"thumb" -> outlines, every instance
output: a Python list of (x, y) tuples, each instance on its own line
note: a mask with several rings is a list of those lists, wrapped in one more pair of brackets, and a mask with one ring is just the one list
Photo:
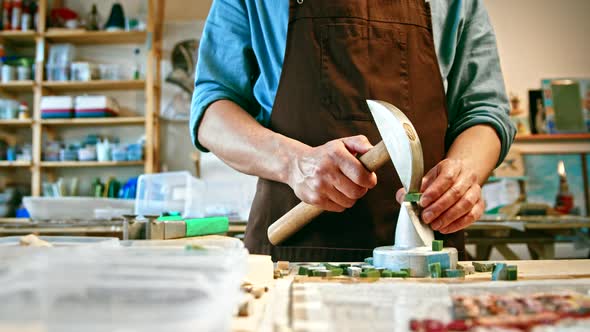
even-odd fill
[(347, 149), (353, 154), (363, 154), (370, 150), (373, 146), (369, 141), (366, 136), (362, 135), (357, 135), (359, 136), (348, 137), (341, 139)]
[(400, 205), (401, 204), (402, 204), (404, 200), (406, 193), (405, 189), (403, 188), (401, 188), (397, 191), (396, 195), (396, 199)]

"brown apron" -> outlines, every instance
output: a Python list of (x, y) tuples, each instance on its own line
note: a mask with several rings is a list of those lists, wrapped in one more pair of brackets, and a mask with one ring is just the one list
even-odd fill
[[(447, 115), (444, 89), (433, 42), (430, 9), (424, 0), (291, 0), (289, 25), (286, 50), (281, 79), (270, 121), (270, 129), (311, 146), (320, 146), (331, 140), (362, 134), (376, 145), (381, 139), (365, 101), (370, 98), (391, 102), (402, 110), (414, 124), (421, 140), (424, 151), (425, 169), (429, 170), (445, 157), (445, 135), (447, 127)], [(272, 255), (274, 260), (306, 261), (359, 261), (371, 255), (375, 247), (393, 244), (395, 227), (400, 205), (395, 200), (395, 191), (403, 186), (390, 162), (377, 172), (378, 185), (351, 208), (342, 213), (324, 213), (280, 246), (272, 246), (267, 237), (267, 227), (300, 202), (289, 185), (263, 179), (259, 180), (245, 237), (245, 244), (251, 253)], [(460, 232), (447, 236), (436, 235), (445, 240), (445, 245), (464, 250), (464, 233)]]

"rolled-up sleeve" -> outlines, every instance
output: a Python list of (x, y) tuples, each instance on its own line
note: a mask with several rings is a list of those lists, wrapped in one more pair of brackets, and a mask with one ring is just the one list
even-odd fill
[(198, 62), (196, 72), (195, 85), (191, 106), (190, 125), (191, 135), (194, 145), (202, 151), (207, 151), (198, 141), (198, 131), (201, 120), (208, 107), (217, 100), (229, 100), (237, 104), (255, 117), (260, 110), (253, 95), (253, 83), (258, 70), (252, 48), (251, 37), (247, 13), (244, 1), (240, 0), (214, 0), (203, 33), (200, 43)]
[(495, 34), (486, 10), (481, 1), (477, 0), (465, 15), (466, 22), (459, 36), (454, 62), (448, 76), (448, 87), (447, 94), (449, 113), (449, 128), (446, 139), (447, 147), (464, 131), (472, 126), (484, 124), (490, 126), (495, 129), (501, 142), (501, 153), (498, 164), (503, 161), (514, 139), (516, 131), (509, 117), (510, 109), (503, 78), (498, 54)]

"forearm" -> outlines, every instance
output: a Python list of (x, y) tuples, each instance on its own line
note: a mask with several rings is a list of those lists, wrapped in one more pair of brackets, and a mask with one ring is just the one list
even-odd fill
[(465, 166), (469, 169), (477, 176), (477, 181), (481, 186), (485, 183), (498, 162), (501, 150), (501, 142), (496, 132), (492, 127), (485, 125), (476, 125), (466, 130), (457, 137), (453, 143), (447, 155), (447, 158), (461, 160)]
[(238, 105), (228, 100), (221, 100), (210, 105), (204, 115), (198, 130), (198, 139), (201, 144), (212, 152), (232, 168), (244, 173), (279, 182), (287, 183), (290, 165), (296, 152), (305, 148), (304, 144), (276, 133), (262, 126), (250, 115)]

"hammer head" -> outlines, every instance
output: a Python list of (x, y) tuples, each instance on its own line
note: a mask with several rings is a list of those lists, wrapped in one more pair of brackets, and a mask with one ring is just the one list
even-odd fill
[(421, 143), (416, 131), (413, 125), (403, 112), (396, 107), (388, 103), (381, 101), (368, 100), (367, 103), (389, 154), (406, 192), (411, 193), (415, 193), (419, 192), (424, 171), (424, 164)]
[[(423, 153), (419, 137), (413, 125), (403, 112), (391, 104), (381, 101), (368, 100), (367, 103), (399, 177), (407, 193), (419, 193), (424, 172)], [(405, 247), (415, 247), (429, 245), (435, 239), (431, 228), (421, 222), (418, 204), (404, 203), (401, 208), (396, 230), (396, 246)]]

